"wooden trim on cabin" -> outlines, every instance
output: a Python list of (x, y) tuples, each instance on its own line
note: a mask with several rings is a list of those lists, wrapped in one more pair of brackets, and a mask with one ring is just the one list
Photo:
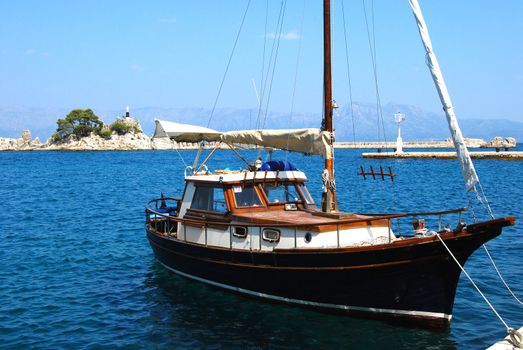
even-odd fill
[(233, 190), (231, 186), (226, 186), (224, 189), (224, 191), (226, 202), (227, 207), (229, 211), (230, 212), (234, 212), (235, 208), (235, 202)]

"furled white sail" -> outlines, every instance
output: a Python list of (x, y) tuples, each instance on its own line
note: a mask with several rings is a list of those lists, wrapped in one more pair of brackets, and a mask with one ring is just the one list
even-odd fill
[(418, 0), (409, 0), (410, 5), (416, 19), (419, 31), (427, 56), (427, 62), (442, 103), (445, 112), (452, 138), (461, 166), (462, 174), (465, 180), (467, 191), (473, 191), (479, 180), (468, 151), (465, 145), (461, 130), (460, 130), (448, 91), (440, 68), (435, 54), (433, 50), (429, 34)]
[(269, 130), (248, 130), (221, 132), (199, 126), (178, 123), (160, 120), (155, 120), (156, 128), (152, 138), (158, 138), (167, 137), (178, 142), (220, 141), (231, 143), (255, 145), (280, 149), (309, 154), (314, 154), (321, 155), (327, 159), (332, 159), (332, 152), (329, 142), (330, 134), (317, 128), (295, 129)]

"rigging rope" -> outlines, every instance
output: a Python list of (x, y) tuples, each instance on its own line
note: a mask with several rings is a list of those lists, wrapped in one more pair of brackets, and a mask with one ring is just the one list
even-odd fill
[[(280, 6), (280, 10), (277, 21), (276, 25), (276, 29), (274, 33), (273, 43), (271, 48), (271, 52), (269, 57), (269, 61), (267, 65), (267, 70), (264, 76), (264, 79), (261, 83), (261, 89), (260, 98), (261, 102), (259, 106), (256, 124), (256, 129), (260, 129), (263, 109), (263, 105), (267, 89), (267, 85), (269, 77), (269, 73), (271, 69), (271, 66), (276, 64), (277, 54), (277, 49), (275, 49), (278, 44), (279, 48), (279, 43), (281, 36), (281, 30), (283, 22), (283, 16), (285, 11), (285, 7), (286, 1), (281, 1)], [(268, 34), (265, 30), (265, 35), (267, 39)], [(267, 110), (265, 113), (265, 119), (267, 114)], [(267, 107), (268, 109), (268, 101), (267, 103)], [(271, 84), (272, 86), (272, 79)]]
[(353, 142), (356, 142), (356, 138), (354, 114), (353, 103), (352, 88), (350, 71), (349, 56), (348, 44), (347, 29), (345, 14), (344, 0), (342, 0), (341, 4), (342, 10), (342, 14), (344, 30), (344, 38), (346, 58), (347, 71), (347, 75), (349, 88), (349, 98), (351, 118), (352, 124)]
[(219, 99), (225, 80), (232, 60), (243, 26), (251, 3), (251, 0), (249, 0), (246, 7), (240, 26), (238, 30), (234, 44), (223, 76), (213, 107), (207, 124), (207, 127), (209, 127)]
[(376, 103), (378, 122), (378, 139), (381, 139), (380, 128), (381, 127), (383, 134), (383, 141), (386, 142), (386, 135), (381, 104), (381, 100), (380, 96), (378, 79), (377, 66), (376, 50), (375, 33), (374, 10), (374, 0), (371, 1), (372, 36), (369, 29), (369, 24), (366, 5), (366, 0), (363, 0), (363, 7), (367, 33), (367, 37), (370, 51), (374, 77), (376, 98)]
[(187, 167), (187, 165), (179, 151), (177, 147), (173, 149), (177, 150), (176, 151), (178, 155), (182, 161), (186, 169)]
[(278, 37), (276, 41), (277, 42), (275, 54), (274, 58), (274, 62), (272, 66), (271, 81), (270, 79), (269, 89), (267, 97), (262, 129), (265, 128), (266, 119), (267, 119), (269, 105), (272, 91), (273, 84), (275, 73), (277, 59), (281, 40), (283, 24), (285, 15), (287, 1), (285, 0), (282, 4), (283, 8), (281, 18), (280, 25), (278, 33)]
[[(376, 38), (375, 29), (375, 21), (374, 0), (371, 0), (370, 5), (370, 24), (369, 21), (369, 16), (367, 12), (367, 4), (366, 0), (362, 0), (363, 9), (369, 49), (371, 57), (372, 68), (374, 80), (374, 84), (376, 100), (377, 126), (378, 134), (378, 141), (387, 142), (387, 137), (384, 120), (381, 99), (378, 75), (377, 60)], [(394, 189), (394, 181), (392, 184), (393, 188), (391, 201), (387, 202), (384, 197), (388, 194), (384, 191), (379, 191), (381, 203), (385, 203), (389, 206), (391, 202), (395, 207), (397, 204), (397, 199), (396, 192)], [(385, 160), (384, 162), (390, 167), (392, 167), (392, 160)]]
[(479, 288), (454, 255), (440, 236), (440, 234), (436, 232), (436, 236), (459, 267), (484, 300), (492, 310), (501, 322), (505, 327), (508, 334), (513, 337), (514, 333), (520, 336), (513, 328), (509, 327), (505, 321)]
[(483, 247), (489, 258), (499, 277), (507, 289), (515, 300), (521, 305), (523, 305), (523, 303), (513, 292), (501, 274), (496, 264), (490, 254), (486, 246), (486, 244), (483, 244)]
[[(498, 276), (508, 291), (512, 296), (518, 304), (523, 305), (523, 302), (517, 297), (508, 284), (499, 270), (496, 264), (488, 250), (485, 243), (483, 247), (488, 257)], [(477, 199), (487, 210), (492, 219), (495, 218), (485, 193), (481, 184), (478, 180), (478, 184), (480, 188), (481, 194), (480, 194), (475, 185), (474, 187), (474, 191), (476, 195)], [(471, 200), (469, 200), (469, 206), (474, 222), (476, 222), (476, 218), (473, 206)]]
[[(267, 39), (268, 18), (269, 8), (269, 0), (267, 0), (266, 3), (265, 20), (264, 33), (265, 33), (264, 37), (264, 41), (262, 55), (262, 63), (261, 74), (260, 89), (263, 93), (264, 88), (265, 72), (265, 66)], [(261, 101), (259, 97), (258, 98), (258, 107), (260, 110), (261, 106)], [(259, 115), (258, 113), (258, 117), (259, 119)]]
[(478, 198), (479, 202), (483, 204), (486, 208), (488, 212), (492, 219), (496, 218), (495, 217), (493, 212), (488, 201), (487, 197), (485, 193), (482, 185), (480, 181), (478, 176), (478, 183), (480, 191), (479, 193), (475, 185), (474, 188), (474, 189)]
[[(292, 120), (294, 109), (295, 96), (299, 66), (301, 54), (302, 41), (303, 35), (302, 36), (303, 31), (303, 27), (305, 14), (306, 0), (303, 0), (303, 6), (302, 15), (300, 27), (300, 36), (297, 55), (296, 62), (295, 72), (291, 102), (291, 107), (289, 119), (289, 130), (292, 125)], [(288, 160), (290, 137), (290, 133), (288, 133), (287, 140), (286, 153), (285, 160)]]

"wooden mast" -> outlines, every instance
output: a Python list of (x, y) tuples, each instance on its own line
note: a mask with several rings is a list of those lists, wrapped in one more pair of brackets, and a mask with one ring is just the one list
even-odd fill
[(333, 109), (331, 67), (331, 35), (330, 12), (330, 0), (324, 0), (323, 4), (324, 6), (324, 80), (324, 123), (323, 128), (332, 135), (330, 139), (331, 155), (332, 155), (331, 159), (325, 159), (325, 169), (323, 174), (324, 190), (322, 196), (322, 211), (328, 213), (338, 211), (338, 206), (334, 183), (334, 172), (333, 161), (334, 155), (333, 140), (333, 125), (332, 121)]

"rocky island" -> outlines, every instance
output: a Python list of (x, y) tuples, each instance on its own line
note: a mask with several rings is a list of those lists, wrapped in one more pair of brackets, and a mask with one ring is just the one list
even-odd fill
[(144, 133), (139, 121), (131, 116), (127, 107), (125, 116), (117, 118), (112, 124), (104, 124), (90, 109), (84, 110), (77, 109), (70, 112), (66, 118), (57, 120), (57, 131), (44, 144), (37, 137), (33, 140), (30, 130), (25, 130), (19, 138), (0, 138), (0, 151), (113, 151), (136, 150), (158, 150), (181, 149), (198, 149), (198, 143), (178, 143), (167, 138), (150, 138)]

